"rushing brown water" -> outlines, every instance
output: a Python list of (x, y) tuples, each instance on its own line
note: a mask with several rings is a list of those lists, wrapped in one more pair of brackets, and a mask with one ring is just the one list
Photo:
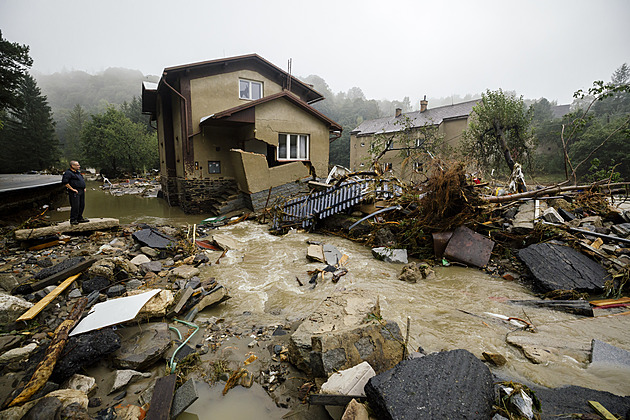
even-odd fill
[[(487, 317), (486, 312), (527, 319), (537, 326), (578, 319), (578, 316), (552, 310), (511, 305), (506, 300), (535, 298), (526, 287), (516, 282), (490, 276), (480, 270), (457, 267), (435, 267), (435, 279), (412, 284), (396, 279), (402, 266), (374, 260), (369, 249), (359, 244), (337, 237), (293, 231), (283, 236), (269, 235), (267, 226), (250, 221), (215, 230), (240, 242), (239, 249), (229, 251), (219, 262), (204, 269), (203, 275), (214, 277), (229, 290), (232, 299), (216, 308), (203, 311), (197, 319), (216, 316), (232, 320), (236, 323), (264, 325), (280, 324), (307, 316), (323, 299), (338, 290), (360, 287), (379, 296), (383, 318), (396, 320), (404, 333), (407, 317), (411, 317), (410, 348), (422, 347), (426, 352), (464, 348), (481, 358), (481, 352), (501, 353), (509, 362), (497, 371), (505, 376), (550, 387), (577, 385), (612, 392), (619, 395), (630, 395), (629, 371), (621, 369), (591, 368), (569, 357), (562, 358), (559, 362), (536, 365), (527, 360), (519, 350), (506, 343), (506, 336), (514, 327)], [(130, 196), (114, 197), (94, 189), (87, 197), (86, 217), (118, 217), (122, 223), (140, 222), (176, 225), (197, 223), (205, 217), (184, 215), (178, 208), (171, 208), (161, 199)], [(327, 281), (310, 289), (307, 271), (323, 266), (306, 260), (307, 239), (331, 244), (350, 258), (346, 264), (349, 272), (336, 284)], [(563, 329), (560, 340), (583, 336), (584, 331)], [(246, 390), (239, 390), (220, 404), (240, 404), (238, 395), (248, 395)], [(217, 391), (209, 388), (205, 394), (218, 404)], [(251, 391), (252, 405), (260, 405), (258, 393)], [(296, 276), (306, 285), (299, 286)]]

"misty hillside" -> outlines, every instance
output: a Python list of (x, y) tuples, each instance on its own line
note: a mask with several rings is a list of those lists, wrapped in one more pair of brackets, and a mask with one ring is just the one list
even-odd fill
[(109, 68), (103, 72), (95, 75), (91, 75), (83, 71), (75, 71), (56, 73), (49, 75), (38, 73), (33, 74), (43, 94), (47, 96), (49, 104), (55, 115), (64, 109), (69, 110), (78, 104), (89, 113), (100, 112), (109, 104), (117, 105), (130, 101), (135, 97), (141, 97), (141, 82), (145, 81), (158, 82), (159, 76), (144, 76), (141, 71), (121, 68)]

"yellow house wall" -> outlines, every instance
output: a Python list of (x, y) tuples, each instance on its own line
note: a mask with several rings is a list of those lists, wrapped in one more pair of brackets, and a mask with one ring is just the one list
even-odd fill
[(192, 120), (193, 132), (198, 132), (201, 118), (228, 109), (248, 103), (251, 100), (239, 99), (239, 79), (245, 79), (253, 81), (262, 82), (263, 86), (263, 96), (268, 96), (282, 91), (282, 86), (261, 75), (260, 73), (250, 70), (241, 70), (205, 77), (190, 80), (191, 98)]
[[(299, 108), (284, 98), (256, 106), (256, 113), (255, 134), (256, 138), (272, 145), (278, 146), (278, 133), (309, 134), (310, 140), (309, 158), (318, 176), (324, 177), (328, 171), (329, 143), (329, 131), (327, 125), (311, 114)], [(272, 168), (277, 175), (288, 176), (288, 182), (294, 180), (299, 176), (308, 176), (308, 169), (304, 175), (304, 164), (286, 164), (279, 167)], [(295, 167), (295, 170), (279, 169), (285, 167)]]
[(180, 102), (179, 98), (171, 95), (173, 116), (173, 133), (175, 153), (175, 159), (176, 177), (185, 177), (183, 159), (183, 141), (186, 139), (182, 139), (182, 123)]
[(468, 124), (467, 118), (463, 118), (461, 119), (446, 121), (441, 124), (439, 128), (439, 133), (444, 135), (444, 141), (447, 146), (454, 148), (458, 147), (462, 140), (462, 135), (463, 131), (467, 128)]
[[(235, 139), (240, 139), (253, 130), (245, 128), (236, 129), (208, 127), (204, 129), (202, 133), (194, 137), (195, 162), (198, 162), (198, 168), (194, 172), (194, 178), (211, 178), (230, 177), (234, 178), (238, 175), (234, 172), (235, 168), (232, 164), (232, 158), (230, 150), (239, 147)], [(221, 174), (208, 174), (208, 161), (221, 161)]]

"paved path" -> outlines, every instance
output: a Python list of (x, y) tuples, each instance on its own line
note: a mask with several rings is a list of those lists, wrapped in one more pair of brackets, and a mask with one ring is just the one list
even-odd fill
[(61, 184), (61, 175), (20, 174), (0, 174), (0, 193), (3, 192), (39, 187), (48, 185)]

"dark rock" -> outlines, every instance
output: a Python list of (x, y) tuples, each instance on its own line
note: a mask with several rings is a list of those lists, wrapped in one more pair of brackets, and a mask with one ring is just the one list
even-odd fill
[(44, 268), (34, 275), (34, 279), (41, 280), (58, 273), (62, 271), (73, 267), (86, 260), (84, 257), (73, 257), (65, 260), (51, 267)]
[(609, 274), (599, 264), (580, 253), (569, 247), (547, 243), (539, 243), (520, 250), (517, 254), (533, 275), (535, 285), (544, 292), (555, 290), (576, 290), (581, 292), (596, 293), (603, 291), (604, 283), (609, 279)]
[(126, 287), (122, 285), (118, 284), (118, 285), (111, 286), (106, 292), (108, 298), (112, 298), (115, 297), (120, 296), (126, 292)]
[(150, 272), (154, 272), (156, 273), (162, 271), (163, 266), (161, 262), (159, 261), (149, 261), (151, 262), (144, 263), (140, 265), (141, 270), (145, 273)]
[(142, 244), (150, 247), (160, 249), (175, 248), (177, 245), (177, 241), (173, 238), (160, 232), (156, 229), (152, 228), (146, 228), (137, 231), (132, 234), (133, 238)]
[(196, 289), (201, 286), (201, 281), (199, 277), (195, 276), (194, 276), (187, 282), (186, 283), (186, 288)]
[(65, 347), (64, 356), (60, 358), (55, 366), (51, 379), (56, 382), (61, 383), (82, 369), (97, 362), (105, 356), (117, 350), (121, 345), (120, 337), (110, 328), (105, 328), (100, 330), (77, 335), (70, 337)]
[(29, 257), (25, 262), (25, 264), (36, 265), (38, 261), (36, 257)]
[(195, 255), (193, 262), (194, 264), (198, 264), (205, 263), (209, 262), (209, 257), (204, 253), (199, 254)]
[(281, 327), (277, 327), (272, 334), (274, 336), (280, 336), (285, 335), (288, 333)]
[(37, 261), (37, 265), (43, 268), (51, 267), (53, 266), (53, 262), (52, 261), (48, 256)]
[(63, 404), (58, 398), (52, 397), (44, 397), (37, 402), (22, 418), (24, 420), (54, 419), (60, 418), (59, 413), (61, 410)]
[(576, 216), (572, 213), (562, 208), (560, 208), (559, 207), (558, 212), (562, 218), (566, 221), (570, 221), (576, 219)]
[(84, 293), (88, 295), (94, 291), (98, 291), (103, 290), (109, 286), (109, 280), (105, 277), (101, 276), (97, 276), (91, 279), (84, 280), (82, 284), (82, 289)]
[(98, 407), (102, 404), (102, 398), (98, 397), (93, 397), (89, 399), (88, 406), (89, 407), (91, 408)]
[(129, 279), (131, 277), (128, 272), (122, 269), (120, 269), (117, 267), (116, 266), (114, 277), (116, 281), (121, 281)]
[(572, 415), (583, 414), (592, 414), (593, 411), (588, 404), (589, 400), (596, 401), (603, 405), (610, 412), (621, 416), (621, 418), (627, 418), (630, 414), (630, 396), (621, 397), (608, 392), (595, 390), (576, 386), (569, 386), (553, 389), (543, 388), (537, 389), (533, 389), (541, 403), (542, 409), (542, 419), (556, 419), (567, 413), (572, 413)]
[(164, 323), (150, 323), (118, 330), (122, 339), (122, 344), (118, 350), (114, 353), (114, 364), (118, 367), (124, 369), (142, 370), (150, 366), (159, 359), (170, 346), (171, 341), (168, 324)]
[(365, 386), (365, 390), (371, 408), (379, 419), (486, 419), (492, 418), (492, 406), (494, 398), (493, 379), (489, 369), (471, 353), (465, 350), (456, 350), (446, 352), (436, 353), (420, 358), (402, 361), (392, 369), (371, 378)]
[(392, 231), (388, 228), (382, 228), (375, 232), (374, 237), (374, 247), (393, 247), (396, 243), (396, 239)]
[(91, 418), (89, 415), (87, 410), (81, 406), (78, 402), (74, 402), (65, 407), (61, 412), (61, 420), (71, 419), (74, 420), (90, 420)]
[(26, 338), (22, 335), (6, 335), (4, 336), (0, 336), (0, 354), (1, 354), (16, 347)]

